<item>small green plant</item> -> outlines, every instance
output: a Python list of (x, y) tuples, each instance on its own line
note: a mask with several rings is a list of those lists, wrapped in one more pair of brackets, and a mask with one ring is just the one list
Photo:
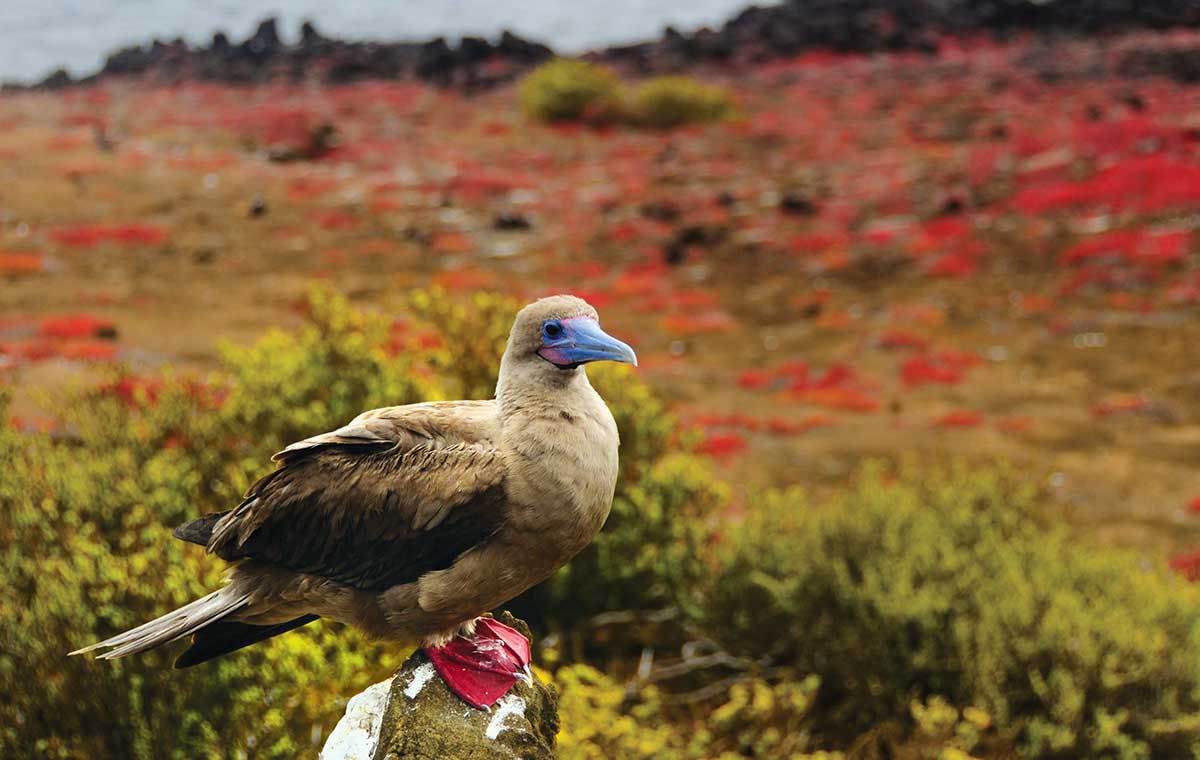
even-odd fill
[(721, 88), (705, 84), (688, 76), (666, 76), (651, 79), (639, 85), (633, 92), (630, 109), (632, 119), (638, 124), (655, 128), (669, 128), (686, 124), (715, 122), (726, 118), (733, 113), (733, 102), (728, 92)]
[(538, 120), (554, 122), (586, 120), (601, 121), (612, 119), (620, 112), (620, 81), (615, 73), (603, 66), (576, 59), (555, 59), (540, 66), (526, 77), (520, 87), (520, 98), (525, 112)]

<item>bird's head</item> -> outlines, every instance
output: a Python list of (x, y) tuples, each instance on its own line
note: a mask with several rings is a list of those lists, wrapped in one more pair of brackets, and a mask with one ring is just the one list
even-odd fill
[(541, 299), (526, 306), (518, 313), (511, 331), (505, 357), (506, 362), (518, 362), (527, 366), (544, 368), (564, 373), (572, 372), (584, 364), (596, 361), (615, 361), (637, 365), (636, 355), (631, 347), (605, 333), (600, 327), (596, 310), (584, 300), (570, 295), (559, 295)]

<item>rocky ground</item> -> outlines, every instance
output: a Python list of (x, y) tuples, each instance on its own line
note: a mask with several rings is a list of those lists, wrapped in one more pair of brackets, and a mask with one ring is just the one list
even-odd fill
[(473, 95), (416, 81), (220, 83), (189, 81), (162, 87), (115, 76), (59, 92), (13, 92), (0, 97), (0, 362), (19, 390), (13, 425), (54, 428), (53, 405), (38, 401), (47, 391), (94, 380), (111, 361), (148, 373), (169, 362), (191, 373), (211, 369), (218, 337), (244, 342), (294, 318), (293, 305), (314, 281), (330, 283), (363, 304), (392, 309), (410, 287), (495, 288), (526, 298), (567, 289), (593, 300), (610, 329), (639, 348), (645, 375), (705, 439), (701, 446), (752, 502), (756, 485), (794, 482), (817, 490), (841, 483), (863, 458), (912, 456), (1012, 461), (1049, 492), (1082, 532), (1159, 554), (1184, 555), (1200, 543), (1200, 378), (1195, 359), (1200, 317), (1200, 92), (1186, 83), (1200, 39), (1192, 33), (1142, 31), (1104, 39), (937, 40), (933, 52), (810, 53), (694, 70), (735, 92), (741, 114), (724, 124), (664, 132), (531, 124), (507, 84)]

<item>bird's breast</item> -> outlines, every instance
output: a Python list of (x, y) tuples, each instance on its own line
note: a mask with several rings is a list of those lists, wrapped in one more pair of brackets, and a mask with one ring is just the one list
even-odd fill
[(567, 561), (591, 541), (602, 526), (610, 510), (618, 472), (618, 440), (615, 424), (607, 408), (601, 403), (602, 414), (590, 409), (568, 409), (556, 410), (526, 425), (520, 436), (514, 436), (509, 461), (510, 477), (508, 483), (511, 516), (515, 527), (539, 536), (539, 551), (556, 557), (559, 563)]

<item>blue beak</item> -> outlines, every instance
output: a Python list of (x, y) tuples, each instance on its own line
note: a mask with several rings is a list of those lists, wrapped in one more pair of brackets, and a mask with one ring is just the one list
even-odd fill
[(597, 361), (615, 361), (637, 365), (637, 357), (632, 348), (623, 342), (606, 334), (600, 327), (596, 320), (585, 317), (577, 317), (560, 321), (564, 331), (561, 336), (552, 341), (546, 341), (538, 352), (543, 358), (563, 369), (574, 368), (587, 363)]

